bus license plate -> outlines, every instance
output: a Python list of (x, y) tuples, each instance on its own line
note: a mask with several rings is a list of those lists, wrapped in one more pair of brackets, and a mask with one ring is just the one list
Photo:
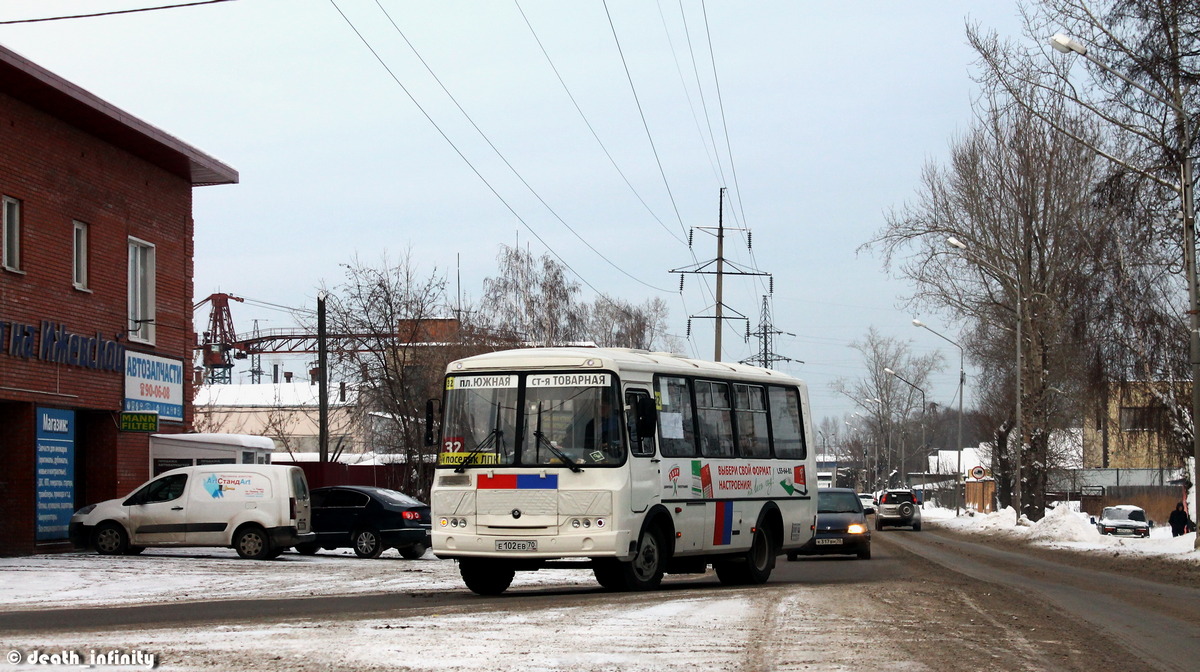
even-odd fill
[(820, 538), (815, 541), (816, 545), (842, 545), (843, 540), (839, 538)]
[(501, 541), (499, 540), (494, 543), (497, 551), (537, 552), (537, 540), (507, 540)]

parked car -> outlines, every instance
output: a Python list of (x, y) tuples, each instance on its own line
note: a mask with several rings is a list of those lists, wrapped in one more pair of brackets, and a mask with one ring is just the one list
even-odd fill
[(295, 546), (298, 553), (310, 555), (322, 549), (352, 548), (360, 558), (375, 558), (388, 548), (396, 548), (403, 557), (410, 559), (420, 558), (431, 545), (431, 518), (429, 506), (396, 490), (366, 486), (332, 486), (312, 489), (313, 528), (316, 534), (316, 541)]
[(871, 514), (875, 513), (875, 504), (874, 495), (870, 493), (858, 493), (857, 495), (862, 504), (865, 514)]
[(1139, 507), (1131, 505), (1119, 505), (1104, 508), (1098, 520), (1092, 517), (1098, 531), (1103, 535), (1131, 535), (1143, 537), (1149, 537), (1151, 526), (1144, 510)]
[(882, 530), (886, 525), (901, 526), (910, 526), (915, 531), (919, 531), (921, 527), (921, 509), (913, 491), (906, 489), (890, 489), (884, 491), (879, 497), (879, 502), (875, 515), (875, 530)]
[(837, 554), (856, 554), (859, 559), (871, 558), (870, 535), (862, 502), (853, 489), (845, 488), (818, 489), (818, 509), (813, 538), (799, 549), (788, 553), (789, 560), (795, 560), (800, 555)]
[(303, 470), (293, 466), (245, 464), (218, 464), (184, 467), (168, 471), (147, 482), (125, 497), (86, 506), (72, 516), (68, 532), (72, 541), (79, 548), (91, 547), (103, 555), (136, 554), (151, 546), (233, 547), (243, 559), (272, 559), (287, 548), (316, 539), (310, 528), (309, 491)]

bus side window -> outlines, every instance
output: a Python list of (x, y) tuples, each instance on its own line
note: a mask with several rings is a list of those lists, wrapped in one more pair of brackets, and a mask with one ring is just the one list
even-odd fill
[(696, 396), (697, 416), (700, 422), (700, 440), (701, 454), (706, 457), (732, 457), (734, 441), (731, 417), (731, 402), (728, 384), (723, 382), (696, 381)]
[(668, 376), (657, 376), (655, 383), (655, 392), (659, 410), (658, 417), (658, 429), (659, 443), (663, 457), (693, 457), (696, 453), (694, 423), (694, 412), (687, 378)]
[(770, 447), (768, 431), (768, 419), (765, 398), (765, 391), (764, 387), (741, 384), (735, 384), (735, 414), (737, 423), (738, 445), (739, 455), (743, 457), (764, 458), (770, 457)]
[(768, 390), (774, 453), (774, 457), (788, 459), (806, 459), (807, 453), (798, 392), (793, 388), (770, 386)]
[(625, 392), (626, 416), (626, 422), (630, 439), (630, 448), (633, 455), (638, 456), (653, 456), (655, 452), (654, 440), (653, 436), (642, 436), (638, 431), (639, 408), (645, 408), (649, 403), (650, 396), (648, 391), (632, 389)]

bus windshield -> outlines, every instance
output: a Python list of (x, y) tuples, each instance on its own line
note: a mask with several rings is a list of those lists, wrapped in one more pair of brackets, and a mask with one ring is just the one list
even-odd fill
[[(463, 468), (474, 466), (519, 466), (562, 465), (577, 470), (583, 466), (617, 465), (624, 461), (625, 449), (613, 376), (608, 373), (540, 373), (524, 375), (452, 375), (447, 378), (442, 452), (439, 456), (439, 465)], [(518, 394), (523, 389), (523, 409), (517, 408)]]

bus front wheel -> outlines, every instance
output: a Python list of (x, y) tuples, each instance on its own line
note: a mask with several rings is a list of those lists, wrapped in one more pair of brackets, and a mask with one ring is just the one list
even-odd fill
[(629, 561), (619, 561), (611, 559), (598, 560), (594, 572), (598, 582), (606, 589), (617, 591), (642, 591), (655, 589), (660, 585), (665, 572), (666, 552), (662, 534), (654, 527), (646, 527), (641, 533), (634, 558)]
[(494, 561), (482, 561), (475, 559), (461, 559), (459, 563), (460, 574), (467, 587), (476, 594), (488, 596), (502, 594), (511, 584), (516, 572), (510, 567), (501, 562)]

